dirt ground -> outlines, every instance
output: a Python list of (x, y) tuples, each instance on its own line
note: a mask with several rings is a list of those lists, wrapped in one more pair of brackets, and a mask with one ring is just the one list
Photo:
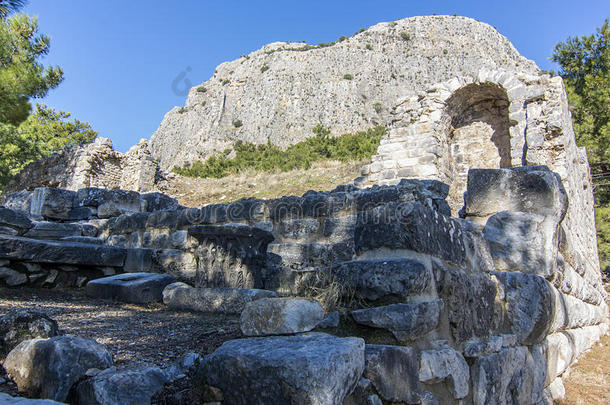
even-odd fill
[[(170, 311), (163, 304), (135, 305), (87, 298), (82, 290), (8, 289), (0, 287), (0, 316), (15, 307), (40, 309), (57, 321), (62, 333), (91, 338), (106, 346), (113, 356), (116, 365), (138, 362), (152, 363), (161, 366), (166, 366), (185, 353), (194, 352), (204, 355), (212, 352), (224, 342), (241, 336), (238, 316), (224, 316), (187, 312)], [(566, 399), (559, 404), (566, 405), (610, 405), (610, 336), (605, 336), (592, 350), (580, 358), (577, 364), (572, 367), (568, 377), (564, 379), (566, 390)], [(188, 404), (193, 402), (190, 396), (184, 402), (175, 400), (175, 391), (189, 391), (179, 385), (167, 388), (161, 397), (155, 400), (155, 404)], [(0, 392), (18, 395), (16, 387), (8, 378), (0, 366)], [(180, 384), (190, 384), (187, 379)]]
[[(587, 353), (580, 357), (577, 363), (570, 368), (569, 375), (563, 379), (564, 385), (566, 389), (566, 399), (560, 402), (561, 405), (606, 405), (610, 404), (610, 335), (606, 335)], [(610, 293), (610, 283), (605, 284), (606, 291)], [(610, 299), (608, 303), (610, 306)]]
[[(177, 312), (169, 310), (162, 304), (152, 304), (144, 306), (89, 299), (82, 290), (6, 289), (0, 287), (0, 316), (15, 307), (40, 309), (57, 321), (63, 334), (75, 335), (94, 339), (105, 346), (113, 356), (116, 365), (138, 362), (152, 363), (161, 366), (166, 366), (185, 353), (194, 352), (204, 355), (212, 352), (225, 341), (241, 337), (239, 329), (239, 316), (229, 316), (209, 315), (191, 312)], [(0, 366), (0, 382), (5, 378), (5, 383), (0, 383), (0, 392), (17, 395), (16, 386), (9, 380)]]

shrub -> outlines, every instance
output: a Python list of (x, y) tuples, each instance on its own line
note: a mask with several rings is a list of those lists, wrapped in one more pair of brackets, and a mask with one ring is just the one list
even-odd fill
[(406, 41), (409, 41), (411, 38), (410, 34), (404, 31), (403, 30), (400, 34), (401, 38)]
[(229, 79), (228, 79), (223, 79), (221, 83), (223, 86), (231, 82), (230, 81)]
[(448, 50), (447, 49), (443, 49), (443, 54), (446, 55), (448, 54)]
[(366, 47), (367, 50), (373, 50), (373, 48), (371, 44), (367, 44)]
[(263, 73), (269, 69), (270, 67), (267, 65), (263, 65), (260, 69), (261, 73)]
[(236, 128), (238, 128), (242, 126), (243, 124), (241, 120), (237, 119), (232, 122), (232, 125)]
[(256, 145), (248, 142), (237, 141), (234, 146), (235, 158), (229, 158), (229, 149), (220, 155), (211, 157), (204, 162), (198, 161), (192, 164), (181, 167), (174, 167), (173, 171), (181, 175), (192, 177), (209, 177), (220, 178), (247, 169), (252, 169), (266, 172), (279, 170), (284, 171), (309, 168), (312, 162), (324, 160), (338, 160), (344, 162), (369, 158), (376, 153), (381, 138), (385, 133), (385, 128), (381, 126), (351, 134), (346, 134), (336, 137), (330, 137), (330, 130), (320, 125), (318, 125), (312, 129), (314, 136), (291, 146), (284, 150), (270, 143)]
[(343, 79), (350, 80), (354, 79), (353, 78), (353, 75), (348, 73), (349, 74), (345, 74), (343, 77)]
[(180, 107), (178, 111), (179, 114), (183, 114), (187, 112), (188, 111), (186, 107)]
[(204, 86), (201, 86), (197, 87), (196, 91), (199, 93), (203, 93), (207, 92), (207, 90)]
[(378, 102), (377, 102), (373, 104), (373, 107), (376, 113), (379, 114), (382, 110), (382, 104)]

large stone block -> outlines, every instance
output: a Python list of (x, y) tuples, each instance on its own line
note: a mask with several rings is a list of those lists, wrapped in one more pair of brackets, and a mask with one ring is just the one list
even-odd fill
[(17, 234), (22, 234), (31, 228), (33, 225), (30, 219), (22, 212), (2, 207), (0, 207), (0, 227), (6, 227), (15, 230)]
[(32, 196), (30, 212), (33, 216), (37, 217), (41, 216), (48, 219), (61, 220), (68, 219), (70, 211), (73, 209), (76, 197), (76, 192), (67, 190), (47, 187), (41, 187), (35, 189)]
[(354, 238), (356, 251), (359, 254), (372, 250), (383, 248), (392, 249), (406, 249), (435, 256), (441, 259), (469, 269), (475, 272), (488, 272), (493, 270), (493, 263), (486, 244), (478, 233), (472, 231), (470, 227), (456, 219), (444, 215), (418, 202), (390, 203), (383, 206), (360, 212)]
[(0, 235), (0, 259), (3, 258), (41, 263), (67, 264), (99, 266), (122, 267), (127, 253), (125, 249), (114, 247), (80, 243), (37, 240), (19, 237), (13, 237), (4, 235)]
[(151, 193), (140, 194), (140, 198), (144, 203), (144, 211), (149, 212), (164, 210), (177, 210), (179, 206), (178, 201), (174, 198), (168, 196), (164, 194), (157, 192), (151, 192)]
[(434, 270), (437, 277), (437, 287), (439, 296), (443, 299), (447, 309), (450, 330), (454, 339), (458, 342), (464, 342), (472, 338), (487, 338), (497, 330), (503, 318), (500, 309), (496, 304), (496, 300), (501, 290), (496, 280), (487, 273), (469, 274), (458, 270), (446, 268), (434, 262)]
[(82, 236), (82, 227), (80, 224), (51, 222), (35, 222), (33, 227), (24, 234), (24, 237), (38, 239), (46, 239), (55, 240), (70, 236)]
[(17, 384), (19, 390), (27, 392), (30, 396), (65, 401), (72, 385), (85, 375), (86, 371), (92, 368), (105, 369), (112, 366), (112, 357), (105, 347), (90, 339), (68, 336), (61, 336), (48, 339), (34, 339), (24, 341), (11, 351), (4, 362), (4, 366), (8, 374)]
[(429, 384), (437, 383), (447, 379), (450, 391), (455, 399), (461, 399), (466, 397), (469, 393), (470, 381), (470, 372), (468, 364), (462, 355), (454, 349), (448, 347), (440, 350), (425, 350), (421, 352), (421, 356), (419, 372), (419, 380)]
[(222, 389), (225, 402), (237, 405), (244, 404), (297, 404), (340, 405), (345, 397), (352, 391), (360, 379), (364, 368), (364, 340), (357, 338), (340, 338), (320, 333), (308, 333), (303, 335), (240, 339), (227, 342), (204, 360), (204, 370), (208, 384)]
[(404, 300), (414, 295), (424, 294), (433, 284), (432, 272), (421, 261), (413, 259), (380, 259), (375, 260), (348, 261), (334, 266), (331, 271), (331, 276), (356, 298), (372, 301), (391, 298)]
[(484, 237), (489, 243), (490, 250), (496, 269), (500, 271), (517, 271), (539, 275), (546, 278), (554, 276), (558, 251), (557, 226), (556, 218), (522, 212), (511, 212), (505, 211), (494, 215), (488, 219), (483, 233)]
[(510, 331), (517, 336), (519, 343), (530, 345), (538, 343), (548, 335), (551, 330), (557, 309), (556, 307), (554, 289), (550, 283), (540, 276), (520, 273), (499, 273), (494, 273), (500, 282), (505, 294), (506, 309), (505, 320)]
[(461, 215), (467, 218), (479, 218), (484, 219), (494, 214), (504, 211), (510, 211), (525, 212), (554, 217), (557, 223), (561, 221), (565, 215), (568, 204), (567, 195), (560, 178), (556, 173), (552, 172), (545, 166), (525, 166), (505, 169), (472, 169), (468, 171), (467, 190), (464, 196), (465, 205)]
[(391, 331), (398, 340), (402, 342), (409, 341), (426, 334), (436, 329), (439, 325), (440, 315), (443, 305), (442, 300), (435, 300), (426, 302), (395, 304), (351, 311), (351, 315), (356, 323), (372, 327), (385, 329)]
[(298, 269), (329, 266), (336, 263), (352, 260), (354, 255), (353, 245), (346, 243), (337, 243), (309, 242), (307, 243), (274, 243), (269, 245), (269, 252), (277, 255), (281, 257), (281, 263), (288, 268)]
[(378, 393), (384, 400), (394, 402), (403, 402), (409, 404), (420, 404), (423, 391), (418, 379), (419, 371), (419, 357), (417, 351), (410, 347), (375, 345), (366, 345), (365, 350), (365, 367), (364, 376), (371, 381)]
[(324, 317), (324, 312), (321, 306), (318, 302), (312, 300), (295, 298), (264, 298), (247, 303), (241, 315), (240, 322), (240, 327), (243, 334), (247, 336), (253, 336), (276, 335), (306, 332), (310, 331), (316, 327)]
[(0, 403), (6, 405), (63, 405), (63, 403), (51, 400), (32, 399), (20, 397), (14, 397), (7, 394), (0, 393)]
[(474, 405), (495, 404), (533, 404), (538, 403), (538, 398), (542, 391), (536, 392), (535, 382), (538, 370), (526, 346), (506, 349), (498, 353), (477, 360), (472, 367), (473, 401)]
[(14, 309), (0, 317), (0, 358), (7, 354), (20, 343), (25, 340), (37, 338), (48, 338), (56, 336), (59, 334), (57, 322), (52, 319), (40, 311), (27, 309)]
[(161, 302), (163, 289), (168, 285), (176, 281), (174, 277), (166, 274), (144, 273), (126, 273), (94, 280), (87, 283), (86, 290), (88, 295), (95, 298), (110, 299), (139, 304), (154, 302)]
[(191, 310), (209, 313), (236, 314), (240, 314), (245, 308), (247, 303), (264, 298), (270, 298), (277, 297), (277, 293), (272, 291), (255, 289), (223, 288), (195, 288), (183, 283), (174, 283), (167, 286), (163, 291), (163, 302), (171, 309)]
[(197, 261), (194, 254), (192, 253), (177, 249), (159, 249), (153, 251), (152, 262), (157, 271), (170, 274), (180, 280), (187, 282), (197, 282), (198, 270)]
[(112, 367), (102, 371), (93, 377), (80, 382), (74, 389), (76, 398), (79, 404), (94, 405), (146, 405), (151, 403), (151, 398), (169, 379), (168, 375), (158, 367), (149, 365), (133, 365), (120, 367)]

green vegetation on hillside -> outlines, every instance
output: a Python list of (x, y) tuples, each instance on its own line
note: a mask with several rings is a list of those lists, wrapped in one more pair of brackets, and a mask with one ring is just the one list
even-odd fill
[(602, 269), (610, 267), (610, 32), (608, 18), (593, 35), (569, 38), (555, 47), (552, 60), (560, 65), (559, 73), (565, 81), (578, 145), (586, 147), (593, 174), (599, 252)]
[(330, 130), (319, 125), (313, 128), (314, 136), (291, 146), (283, 150), (269, 142), (265, 144), (257, 145), (251, 143), (238, 141), (234, 146), (235, 156), (229, 158), (230, 150), (226, 150), (223, 154), (210, 157), (204, 162), (198, 161), (192, 164), (181, 167), (174, 167), (173, 171), (183, 176), (208, 178), (219, 178), (245, 170), (252, 169), (259, 171), (285, 171), (309, 168), (313, 162), (325, 160), (336, 160), (344, 162), (369, 158), (376, 152), (381, 138), (385, 133), (385, 128), (381, 126), (352, 134), (346, 134), (336, 137), (330, 137)]

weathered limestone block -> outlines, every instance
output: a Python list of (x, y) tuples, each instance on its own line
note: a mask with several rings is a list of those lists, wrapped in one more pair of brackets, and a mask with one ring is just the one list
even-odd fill
[(336, 328), (339, 326), (340, 320), (340, 315), (338, 311), (335, 311), (324, 316), (324, 318), (318, 324), (316, 328), (325, 329)]
[(23, 236), (28, 238), (41, 239), (46, 239), (55, 240), (70, 236), (82, 236), (82, 227), (80, 224), (51, 222), (36, 222), (31, 229), (28, 230)]
[(112, 357), (105, 347), (90, 339), (68, 336), (61, 336), (48, 339), (34, 339), (24, 341), (9, 353), (4, 364), (5, 369), (9, 375), (17, 384), (19, 390), (27, 392), (31, 396), (51, 399), (59, 401), (65, 401), (72, 385), (85, 375), (86, 371), (91, 368), (104, 369), (112, 366)]
[(320, 333), (308, 333), (303, 335), (240, 339), (227, 342), (204, 360), (204, 371), (208, 384), (221, 389), (226, 402), (237, 405), (255, 403), (275, 404), (306, 403), (325, 405), (341, 405), (344, 399), (354, 388), (360, 379), (364, 368), (364, 340), (357, 338), (339, 338)]
[(493, 262), (487, 249), (487, 245), (480, 235), (458, 220), (446, 216), (419, 203), (390, 203), (380, 207), (358, 213), (359, 217), (355, 232), (355, 247), (358, 254), (371, 250), (382, 248), (395, 249), (406, 249), (435, 256), (441, 259), (469, 269), (474, 272), (488, 272), (493, 270)]
[(232, 221), (240, 221), (244, 220), (248, 221), (259, 220), (263, 217), (266, 202), (264, 200), (250, 199), (245, 199), (229, 204), (226, 209), (227, 220)]
[(556, 263), (558, 251), (557, 246), (557, 221), (552, 217), (546, 217), (541, 215), (522, 212), (511, 212), (505, 211), (493, 215), (487, 221), (483, 235), (489, 243), (490, 250), (496, 269), (500, 271), (519, 271), (525, 273), (535, 274), (547, 278), (552, 278), (555, 273)]
[(152, 259), (153, 267), (158, 271), (169, 274), (182, 281), (197, 283), (198, 271), (197, 261), (195, 255), (192, 253), (177, 249), (159, 249), (157, 250), (153, 250)]
[(103, 198), (97, 208), (99, 218), (108, 218), (120, 215), (126, 213), (137, 212), (141, 212), (140, 196), (138, 192), (126, 190), (106, 190)]
[(147, 221), (150, 214), (142, 212), (144, 213), (130, 213), (122, 214), (116, 217), (111, 218), (108, 222), (106, 227), (111, 234), (120, 234), (145, 230)]
[(264, 298), (270, 298), (277, 297), (277, 293), (267, 290), (228, 288), (195, 288), (183, 283), (174, 283), (167, 286), (163, 291), (163, 302), (171, 309), (184, 309), (210, 313), (235, 314), (240, 314), (245, 308), (247, 303)]
[(465, 344), (463, 352), (465, 357), (471, 358), (478, 357), (484, 357), (494, 353), (500, 352), (504, 348), (513, 347), (517, 345), (517, 337), (512, 334), (503, 334), (490, 337), (489, 339), (475, 340), (471, 340)]
[(163, 210), (161, 211), (156, 211), (150, 214), (147, 221), (146, 226), (148, 228), (161, 228), (176, 229), (178, 222), (179, 212), (175, 210)]
[(472, 367), (473, 397), (473, 404), (478, 405), (497, 403), (533, 404), (538, 403), (538, 397), (542, 392), (542, 388), (535, 385), (539, 378), (535, 375), (541, 372), (541, 365), (536, 365), (526, 347), (515, 347), (517, 348), (504, 349), (500, 352), (477, 360)]
[(325, 218), (323, 222), (322, 232), (324, 236), (328, 238), (333, 242), (344, 242), (353, 240), (357, 219), (357, 215), (350, 215), (342, 217), (337, 217)]
[(33, 226), (31, 220), (22, 212), (7, 208), (0, 207), (0, 228), (8, 228), (13, 230), (19, 235), (23, 234)]
[(150, 212), (158, 211), (163, 210), (177, 210), (179, 207), (178, 201), (174, 198), (158, 192), (151, 192), (151, 193), (140, 194), (140, 199), (145, 203), (143, 207), (143, 211)]
[(0, 357), (7, 354), (20, 343), (25, 340), (37, 338), (48, 338), (56, 336), (59, 334), (57, 322), (52, 319), (42, 312), (36, 310), (22, 309), (14, 309), (0, 317)]
[(505, 294), (506, 310), (505, 321), (510, 331), (517, 336), (519, 343), (529, 345), (538, 343), (550, 333), (554, 321), (556, 308), (555, 301), (555, 290), (549, 282), (543, 278), (535, 275), (519, 273), (505, 273), (499, 272), (494, 274), (500, 282)]
[(335, 280), (341, 284), (345, 290), (353, 292), (353, 297), (373, 301), (383, 298), (395, 298), (404, 300), (412, 296), (426, 293), (433, 283), (433, 274), (421, 261), (414, 259), (379, 259), (373, 260), (350, 261), (342, 263), (333, 267), (331, 273)]
[(560, 291), (564, 293), (572, 296), (592, 305), (599, 305), (603, 303), (604, 299), (604, 292), (595, 287), (587, 280), (575, 271), (575, 269), (560, 256), (558, 259), (557, 264), (558, 268), (556, 273), (556, 277), (553, 281), (553, 285)]
[(439, 324), (440, 313), (443, 306), (442, 300), (435, 300), (426, 302), (395, 304), (351, 311), (351, 315), (356, 323), (372, 327), (385, 329), (391, 331), (396, 338), (402, 342), (411, 340), (421, 336), (437, 328)]
[(168, 285), (176, 281), (173, 276), (166, 274), (144, 273), (126, 273), (94, 280), (88, 282), (86, 287), (87, 295), (95, 298), (110, 299), (139, 304), (163, 301), (162, 293), (164, 288)]
[(472, 338), (487, 338), (498, 328), (502, 320), (500, 309), (496, 303), (500, 288), (495, 278), (487, 274), (468, 274), (462, 271), (446, 268), (435, 262), (434, 271), (437, 278), (437, 287), (439, 296), (443, 299), (447, 309), (450, 329), (454, 339), (458, 342), (464, 342)]
[(46, 241), (0, 235), (0, 259), (4, 258), (16, 260), (20, 260), (41, 263), (50, 263), (84, 265), (101, 266), (120, 267), (124, 264), (127, 253), (125, 249), (113, 247), (80, 243), (52, 241)]
[(169, 379), (168, 375), (158, 367), (149, 365), (133, 365), (120, 367), (112, 367), (102, 371), (93, 377), (80, 382), (75, 389), (75, 396), (79, 404), (94, 405), (145, 405), (150, 403), (152, 397)]
[(438, 350), (426, 350), (421, 352), (421, 356), (419, 370), (419, 381), (426, 383), (437, 383), (447, 379), (449, 383), (449, 388), (455, 399), (461, 399), (466, 397), (469, 393), (470, 381), (470, 372), (468, 364), (462, 355), (451, 347)]
[(544, 365), (544, 381), (543, 386), (547, 387), (558, 377), (562, 375), (572, 363), (575, 358), (574, 348), (574, 344), (567, 333), (560, 332), (549, 335), (540, 343), (532, 347), (531, 351), (535, 363)]
[(34, 191), (23, 190), (18, 192), (10, 193), (2, 196), (0, 200), (2, 205), (6, 208), (13, 210), (20, 211), (24, 213), (29, 213), (31, 206), (31, 199)]
[(468, 179), (467, 190), (464, 196), (465, 205), (462, 214), (465, 218), (482, 221), (492, 215), (502, 211), (508, 211), (525, 212), (553, 217), (558, 223), (564, 218), (568, 204), (567, 195), (560, 178), (557, 174), (552, 172), (545, 166), (524, 166), (505, 169), (471, 169), (468, 173)]
[(403, 402), (409, 404), (420, 404), (423, 392), (418, 378), (419, 364), (419, 358), (416, 350), (410, 347), (375, 345), (366, 345), (365, 350), (365, 367), (364, 376), (371, 381), (377, 391), (384, 400), (394, 402)]
[(354, 255), (353, 245), (346, 243), (306, 242), (308, 243), (273, 243), (269, 245), (269, 252), (280, 256), (282, 264), (287, 267), (297, 269), (302, 269), (327, 266), (337, 263), (352, 260)]
[(553, 296), (554, 310), (551, 331), (555, 331), (583, 327), (602, 323), (606, 322), (608, 315), (608, 307), (604, 302), (599, 305), (592, 305), (582, 301), (572, 296), (564, 294), (553, 288), (554, 298)]
[(247, 303), (241, 315), (240, 322), (240, 328), (243, 334), (247, 336), (253, 336), (276, 335), (306, 332), (310, 331), (315, 328), (324, 317), (324, 312), (321, 306), (318, 302), (312, 300), (295, 298), (263, 298)]
[(49, 219), (61, 220), (69, 218), (69, 212), (73, 209), (76, 196), (76, 192), (62, 189), (46, 187), (41, 187), (34, 190), (31, 201), (30, 213), (36, 217), (43, 217)]
[(284, 220), (280, 222), (279, 232), (284, 238), (295, 239), (302, 239), (310, 237), (316, 234), (320, 227), (320, 223), (317, 219), (311, 218), (304, 218), (300, 219)]

